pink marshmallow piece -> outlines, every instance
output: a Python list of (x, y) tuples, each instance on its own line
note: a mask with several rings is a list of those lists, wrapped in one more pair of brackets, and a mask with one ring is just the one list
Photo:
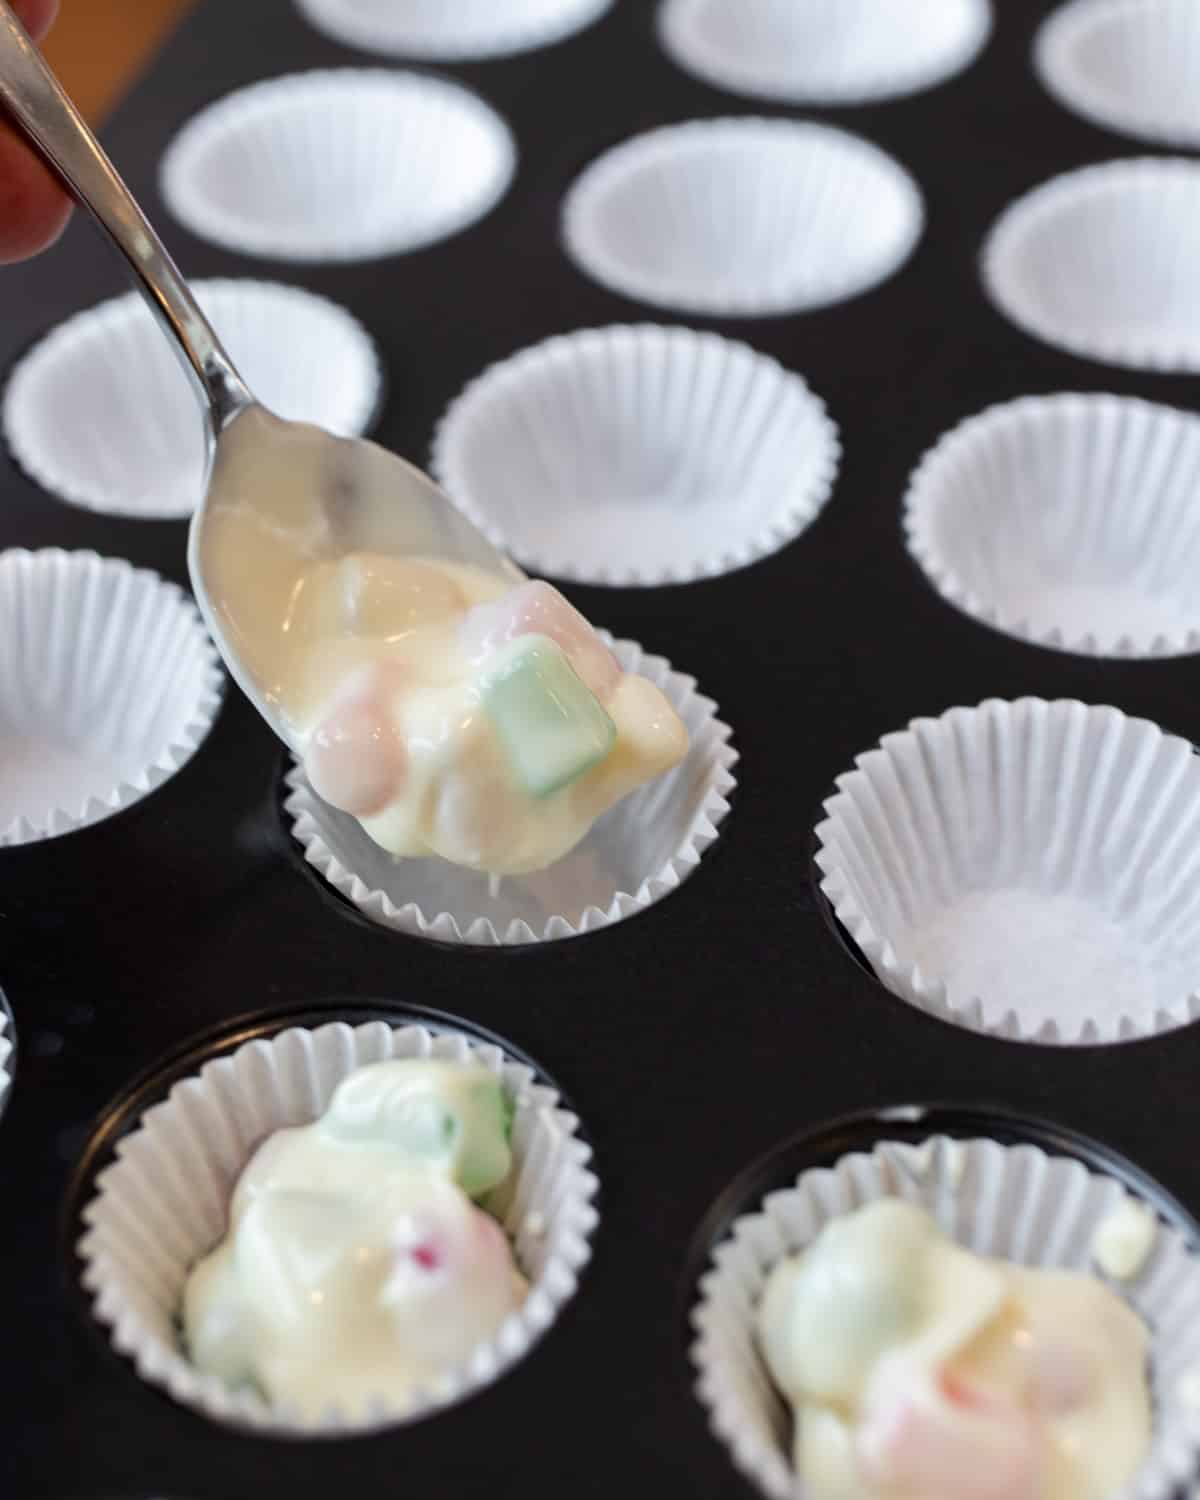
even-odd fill
[(891, 1368), (868, 1394), (865, 1413), (855, 1441), (862, 1471), (872, 1484), (921, 1494), (931, 1500), (1028, 1500), (1040, 1492), (1041, 1444), (1035, 1420), (1024, 1409), (1000, 1395), (971, 1386), (960, 1378), (946, 1375), (932, 1384), (921, 1373)]
[(1029, 1356), (1029, 1368), (1033, 1403), (1039, 1411), (1053, 1415), (1076, 1410), (1088, 1400), (1094, 1385), (1093, 1372), (1086, 1354), (1075, 1346), (1064, 1342), (1035, 1338)]
[(441, 1268), (443, 1257), (442, 1250), (433, 1240), (420, 1243), (410, 1251), (411, 1259), (425, 1271), (433, 1271)]
[(512, 1256), (508, 1242), (499, 1224), (483, 1210), (471, 1203), (464, 1217), (447, 1216), (436, 1208), (423, 1209), (410, 1217), (395, 1242), (397, 1261), (408, 1261), (424, 1273), (459, 1279), (506, 1277), (511, 1272)]
[(325, 802), (358, 817), (373, 816), (389, 804), (400, 792), (405, 774), (406, 752), (390, 713), (389, 697), (397, 688), (395, 663), (357, 674), (348, 690), (315, 731), (305, 759), (305, 770), (314, 789)]
[(519, 586), (495, 601), (474, 607), (467, 614), (462, 625), (464, 646), (472, 658), (478, 658), (520, 636), (532, 634), (548, 637), (560, 647), (583, 682), (602, 703), (609, 700), (623, 671), (613, 654), (599, 638), (587, 619), (550, 584), (536, 579)]

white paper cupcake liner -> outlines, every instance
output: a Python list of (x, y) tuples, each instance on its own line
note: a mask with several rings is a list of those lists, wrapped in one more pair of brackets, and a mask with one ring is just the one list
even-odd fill
[(298, 7), (312, 25), (340, 42), (369, 51), (421, 59), (462, 61), (498, 57), (550, 45), (592, 24), (611, 8), (613, 0), (456, 0), (452, 5), (443, 0), (297, 0)]
[(877, 0), (757, 0), (665, 0), (659, 12), (659, 34), (664, 49), (678, 65), (718, 87), (746, 95), (807, 104), (852, 105), (914, 93), (935, 86), (968, 66), (988, 40), (992, 22), (989, 0), (924, 0), (913, 6), (878, 5)]
[[(1051, 1156), (1033, 1145), (1003, 1146), (986, 1138), (959, 1142), (942, 1136), (918, 1147), (902, 1142), (880, 1142), (872, 1152), (844, 1156), (834, 1168), (804, 1171), (794, 1187), (769, 1194), (759, 1211), (739, 1218), (713, 1255), (713, 1268), (704, 1276), (693, 1320), (697, 1336), (692, 1353), (699, 1375), (697, 1390), (715, 1434), (728, 1446), (739, 1469), (773, 1500), (803, 1500), (801, 1487), (789, 1462), (791, 1423), (785, 1403), (772, 1386), (753, 1326), (767, 1275), (781, 1259), (808, 1246), (828, 1220), (889, 1195), (923, 1206), (955, 1241), (972, 1252), (1039, 1268), (1093, 1271), (1089, 1249), (1098, 1226), (1128, 1194), (1122, 1184), (1067, 1157)], [(1200, 1259), (1179, 1230), (1160, 1222), (1153, 1251), (1137, 1277), (1112, 1286), (1151, 1326), (1151, 1376), (1155, 1413), (1153, 1445), (1135, 1480), (1113, 1500), (1167, 1500), (1194, 1474), (1200, 1450), (1200, 1412), (1181, 1399), (1180, 1384), (1200, 1366)]]
[(685, 329), (641, 325), (582, 331), (540, 343), (485, 371), (450, 405), (433, 444), (433, 473), (475, 525), (534, 573), (596, 584), (653, 586), (722, 574), (775, 552), (797, 537), (817, 515), (831, 492), (840, 454), (837, 429), (803, 379), (742, 343)]
[(920, 718), (858, 758), (855, 769), (840, 777), (816, 832), (822, 892), (885, 986), (920, 1009), (978, 1032), (1055, 1045), (1117, 1042), (1173, 1029), (1200, 1017), (1200, 886), (1193, 871), (1200, 843), (1200, 758), (1187, 741), (1111, 707), (1029, 698), (953, 709), (937, 719)]
[(1182, 147), (1200, 146), (1200, 12), (1191, 0), (1072, 0), (1053, 11), (1038, 30), (1034, 50), (1035, 67), (1045, 87), (1067, 108), (1101, 126), (1153, 142)]
[[(69, 502), (95, 510), (137, 518), (187, 517), (203, 494), (207, 461), (204, 427), (191, 384), (141, 296), (131, 292), (73, 316), (41, 340), (17, 365), (5, 393), (2, 412), (5, 441), (20, 464), (43, 488)], [(301, 288), (249, 279), (193, 282), (193, 290), (258, 399), (284, 419), (314, 423), (342, 436), (360, 436), (371, 422), (381, 396), (381, 367), (373, 341), (355, 318), (340, 306)]]
[(457, 232), (484, 216), (504, 194), (515, 170), (516, 152), (512, 135), (498, 115), (475, 94), (455, 83), (409, 72), (347, 68), (282, 76), (235, 91), (197, 114), (171, 142), (161, 164), (161, 191), (174, 216), (196, 235), (236, 251), (288, 261), (352, 261), (421, 248)]
[(1200, 163), (1180, 158), (1142, 158), (1115, 161), (1056, 176), (1013, 203), (999, 217), (985, 241), (982, 263), (984, 284), (1001, 311), (1026, 332), (1074, 354), (1128, 367), (1166, 372), (1200, 372)]
[(12, 1081), (12, 1071), (11, 1060), (14, 1049), (7, 1016), (2, 1005), (0, 1005), (0, 1112), (3, 1111)]
[[(578, 1119), (560, 1107), (557, 1091), (537, 1082), (531, 1068), (459, 1033), (434, 1034), (416, 1025), (394, 1028), (379, 1021), (355, 1027), (336, 1022), (313, 1030), (294, 1028), (247, 1044), (176, 1085), (117, 1146), (117, 1161), (98, 1177), (95, 1196), (83, 1213), (87, 1231), (79, 1246), (85, 1288), (93, 1295), (95, 1315), (144, 1379), (215, 1421), (284, 1433), (336, 1436), (418, 1419), (487, 1385), (529, 1352), (576, 1290), (597, 1218), (592, 1202), (599, 1184), (589, 1167), (590, 1149), (577, 1133)], [(383, 1392), (366, 1413), (331, 1413), (323, 1422), (307, 1422), (299, 1412), (195, 1370), (181, 1351), (178, 1319), (187, 1272), (225, 1233), (233, 1186), (259, 1143), (276, 1129), (310, 1123), (325, 1110), (338, 1083), (355, 1068), (385, 1059), (406, 1057), (475, 1060), (500, 1077), (514, 1102), (513, 1171), (482, 1205), (504, 1226), (530, 1287), (528, 1298), (468, 1362), (401, 1406)]]
[(964, 612), (1008, 634), (1050, 647), (1086, 655), (1150, 658), (1200, 651), (1200, 417), (1136, 399), (1104, 395), (1062, 394), (1024, 398), (987, 409), (946, 433), (922, 460), (908, 484), (904, 524), (910, 549), (938, 591)]
[(921, 194), (910, 175), (880, 149), (847, 132), (810, 122), (737, 118), (670, 125), (639, 135), (599, 157), (575, 180), (564, 202), (563, 232), (566, 249), (583, 270), (615, 292), (653, 304), (705, 314), (755, 316), (789, 313), (837, 302), (862, 292), (891, 276), (912, 253), (925, 222)]
[(0, 555), (0, 847), (53, 837), (101, 820), (145, 797), (188, 761), (208, 733), (221, 700), (223, 678), (215, 652), (189, 597), (153, 572), (88, 552), (14, 550)]
[(624, 669), (642, 674), (663, 691), (687, 726), (691, 744), (683, 762), (607, 811), (575, 849), (548, 869), (528, 876), (504, 876), (493, 891), (488, 876), (435, 859), (395, 859), (373, 842), (355, 819), (323, 802), (312, 790), (299, 765), (288, 774), (285, 808), (306, 860), (337, 890), (374, 922), (400, 932), (452, 943), (482, 946), (527, 944), (573, 937), (622, 920), (641, 911), (675, 890), (698, 867), (703, 851), (717, 839), (735, 782), (732, 770), (738, 757), (730, 742), (731, 729), (717, 718), (717, 704), (697, 692), (694, 678), (675, 672), (664, 658), (645, 655), (636, 642), (616, 641), (602, 631)]

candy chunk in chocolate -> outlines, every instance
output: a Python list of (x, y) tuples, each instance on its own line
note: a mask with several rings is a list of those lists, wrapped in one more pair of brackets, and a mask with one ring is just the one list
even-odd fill
[(510, 1136), (511, 1108), (499, 1079), (482, 1067), (437, 1060), (400, 1060), (364, 1066), (349, 1076), (336, 1091), (320, 1129), (343, 1141), (360, 1141), (393, 1146), (412, 1159), (413, 1165), (444, 1170), (469, 1196), (478, 1197), (505, 1179), (511, 1167)]
[(1027, 1500), (1043, 1494), (1041, 1440), (1034, 1418), (1011, 1396), (944, 1376), (935, 1379), (905, 1354), (894, 1352), (881, 1359), (867, 1388), (857, 1439), (860, 1469), (868, 1481), (886, 1491), (934, 1497), (954, 1496), (956, 1500)]
[(518, 782), (533, 798), (546, 798), (580, 778), (609, 754), (616, 740), (616, 728), (608, 713), (576, 672), (559, 646), (544, 636), (526, 635), (514, 640), (489, 659), (479, 682), (483, 703)]
[(372, 816), (402, 793), (407, 758), (406, 749), (396, 729), (389, 704), (381, 690), (347, 694), (315, 729), (306, 757), (306, 769), (313, 788), (325, 801), (358, 817)]
[(552, 640), (564, 653), (581, 679), (597, 698), (607, 702), (621, 675), (621, 666), (584, 616), (557, 590), (544, 581), (534, 580), (515, 588), (497, 600), (474, 607), (463, 621), (462, 639), (469, 656), (480, 658), (523, 636), (536, 635)]

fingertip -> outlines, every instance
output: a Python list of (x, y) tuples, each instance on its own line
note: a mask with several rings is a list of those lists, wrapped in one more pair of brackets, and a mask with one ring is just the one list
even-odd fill
[(30, 148), (5, 130), (0, 136), (0, 264), (26, 259), (49, 247), (60, 237), (70, 217), (71, 201), (58, 181)]
[(49, 31), (56, 17), (59, 6), (59, 0), (12, 0), (15, 11), (25, 27), (35, 41), (41, 41)]

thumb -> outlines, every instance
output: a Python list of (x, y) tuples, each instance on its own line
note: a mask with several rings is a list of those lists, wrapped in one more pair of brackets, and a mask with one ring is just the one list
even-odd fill
[[(0, 263), (27, 258), (53, 243), (62, 232), (70, 213), (70, 201), (57, 179), (44, 164), (17, 127), (0, 117)], [(37, 41), (49, 30), (58, 8), (58, 0), (13, 0), (13, 9)]]

